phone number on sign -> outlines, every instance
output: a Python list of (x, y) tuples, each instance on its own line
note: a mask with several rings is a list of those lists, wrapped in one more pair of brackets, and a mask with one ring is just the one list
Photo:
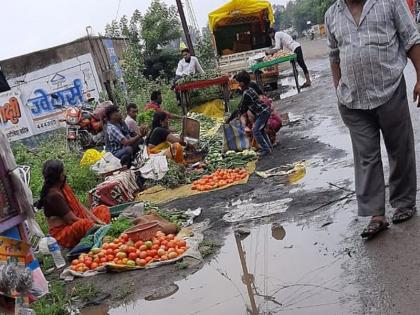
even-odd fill
[(54, 127), (58, 125), (58, 123), (57, 119), (52, 119), (54, 120), (50, 120), (42, 122), (37, 124), (37, 128), (40, 129), (42, 129)]

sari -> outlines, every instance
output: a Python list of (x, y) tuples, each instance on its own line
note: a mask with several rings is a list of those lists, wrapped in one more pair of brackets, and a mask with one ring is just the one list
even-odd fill
[(64, 225), (52, 228), (49, 229), (49, 234), (56, 239), (60, 246), (64, 248), (72, 248), (78, 244), (83, 237), (85, 237), (89, 230), (96, 224), (95, 219), (98, 219), (104, 223), (108, 224), (111, 220), (111, 216), (109, 208), (102, 205), (95, 208), (90, 212), (77, 198), (71, 188), (66, 184), (62, 191), (66, 201), (74, 215), (78, 217), (79, 220), (69, 225)]

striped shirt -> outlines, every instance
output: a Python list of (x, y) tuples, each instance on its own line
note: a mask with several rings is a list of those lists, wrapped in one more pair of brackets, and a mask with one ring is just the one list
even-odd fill
[(407, 60), (407, 52), (415, 45), (420, 43), (420, 37), (414, 19), (410, 12), (405, 0), (366, 0), (358, 27), (344, 0), (339, 0), (330, 7), (325, 16), (325, 21), (331, 62), (340, 64), (341, 78), (337, 90), (338, 101), (350, 109), (374, 109), (389, 101), (399, 86)]

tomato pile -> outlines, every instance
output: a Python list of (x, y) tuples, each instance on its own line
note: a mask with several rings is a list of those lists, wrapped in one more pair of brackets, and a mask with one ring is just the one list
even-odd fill
[(109, 263), (134, 267), (139, 266), (143, 267), (153, 262), (172, 260), (183, 254), (189, 248), (185, 240), (177, 239), (174, 235), (170, 234), (166, 235), (162, 232), (157, 232), (153, 239), (145, 242), (141, 241), (134, 242), (129, 238), (127, 234), (123, 234), (118, 238), (111, 242), (103, 244), (101, 248), (93, 248), (89, 253), (80, 255), (79, 258), (72, 261), (71, 270), (79, 272), (85, 272), (89, 270), (94, 270)]
[(206, 175), (202, 177), (202, 178), (198, 180), (193, 182), (192, 187), (193, 190), (204, 191), (212, 190), (218, 188), (223, 187), (246, 178), (248, 176), (248, 172), (244, 169), (236, 168), (238, 169), (220, 169), (210, 175)]

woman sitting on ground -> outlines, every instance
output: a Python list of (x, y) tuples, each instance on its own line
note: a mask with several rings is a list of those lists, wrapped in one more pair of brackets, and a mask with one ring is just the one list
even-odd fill
[(49, 160), (44, 163), (43, 172), (44, 182), (38, 207), (44, 209), (44, 215), (46, 216), (49, 228), (49, 234), (56, 239), (60, 246), (64, 248), (73, 248), (79, 243), (81, 239), (87, 235), (90, 230), (99, 227), (99, 225), (108, 224), (111, 219), (109, 208), (105, 206), (100, 206), (96, 208), (91, 212), (82, 205), (66, 182), (66, 177), (63, 162), (55, 160)]
[(152, 128), (148, 137), (146, 141), (148, 148), (148, 154), (158, 154), (165, 150), (170, 149), (172, 159), (181, 164), (184, 160), (183, 155), (183, 145), (185, 145), (182, 139), (178, 136), (172, 133), (169, 128), (169, 115), (165, 112), (155, 112), (153, 116)]

